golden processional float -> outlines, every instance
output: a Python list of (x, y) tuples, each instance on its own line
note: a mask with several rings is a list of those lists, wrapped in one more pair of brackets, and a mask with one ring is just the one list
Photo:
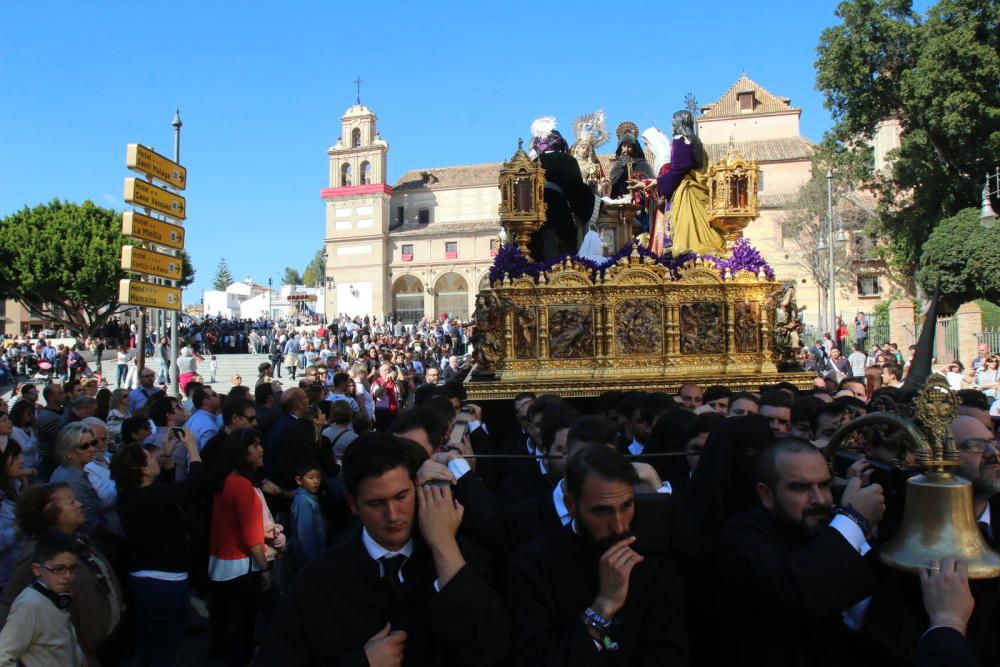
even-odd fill
[[(716, 258), (696, 258), (679, 265), (664, 265), (632, 239), (632, 223), (637, 207), (628, 204), (603, 210), (596, 226), (611, 254), (632, 241), (632, 250), (601, 268), (573, 257), (532, 275), (491, 274), (491, 285), (477, 295), (474, 315), (473, 356), (475, 363), (466, 385), (471, 399), (482, 400), (510, 398), (522, 391), (551, 392), (567, 397), (595, 396), (608, 389), (643, 389), (674, 392), (687, 380), (703, 385), (722, 384), (737, 390), (759, 390), (760, 385), (784, 381), (810, 387), (813, 375), (799, 372), (778, 372), (781, 366), (793, 366), (801, 326), (792, 288), (784, 288), (761, 271), (729, 270)], [(528, 240), (546, 221), (544, 168), (524, 152), (519, 141), (519, 149), (500, 171), (500, 220), (507, 237), (499, 254), (517, 249), (526, 263), (532, 263)], [(709, 168), (710, 214), (713, 226), (725, 235), (730, 255), (742, 236), (742, 231), (758, 214), (758, 166), (732, 151)]]

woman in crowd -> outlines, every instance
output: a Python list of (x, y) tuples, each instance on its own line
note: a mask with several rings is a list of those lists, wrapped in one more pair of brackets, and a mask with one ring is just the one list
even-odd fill
[(176, 363), (178, 375), (178, 380), (180, 391), (184, 393), (186, 386), (194, 377), (197, 373), (197, 361), (190, 347), (185, 346), (181, 348), (180, 355), (177, 359)]
[(882, 386), (881, 377), (881, 367), (877, 365), (866, 367), (865, 374), (866, 400), (870, 401), (875, 392), (879, 390)]
[(983, 392), (991, 402), (997, 398), (997, 387), (1000, 380), (1000, 372), (997, 371), (1000, 366), (1000, 357), (992, 356), (987, 358), (977, 372), (975, 380), (975, 387)]
[(128, 371), (129, 356), (124, 346), (120, 345), (116, 348), (116, 388), (123, 388), (127, 386), (126, 382)]
[(128, 406), (129, 401), (128, 398), (129, 393), (127, 389), (116, 389), (111, 394), (109, 401), (109, 408), (107, 417), (105, 420), (108, 432), (108, 447), (111, 452), (117, 451), (121, 443), (121, 431), (122, 423), (131, 416)]
[(92, 460), (97, 442), (93, 431), (84, 423), (74, 422), (63, 427), (57, 438), (55, 452), (56, 460), (59, 464), (51, 477), (51, 483), (65, 482), (83, 506), (86, 522), (85, 528), (87, 533), (106, 546), (119, 529), (114, 509), (107, 510), (103, 509), (101, 500), (96, 490), (92, 485), (84, 468)]
[(23, 458), (23, 466), (27, 475), (33, 475), (37, 469), (38, 463), (38, 442), (36, 428), (36, 410), (34, 405), (29, 401), (22, 400), (15, 404), (10, 414), (11, 421), (13, 427), (9, 439), (17, 443), (20, 447)]
[(228, 435), (219, 460), (219, 476), (212, 509), (210, 541), (209, 576), (212, 583), (210, 602), (211, 644), (213, 656), (225, 656), (230, 666), (246, 665), (253, 656), (254, 625), (261, 590), (268, 590), (274, 581), (265, 550), (264, 504), (256, 484), (257, 473), (263, 466), (263, 449), (257, 429), (239, 429)]
[(10, 440), (0, 454), (0, 588), (4, 587), (20, 557), (25, 539), (15, 520), (15, 509), (25, 478), (24, 461), (20, 445), (14, 440)]
[(117, 505), (126, 537), (129, 580), (136, 611), (136, 648), (134, 664), (138, 667), (169, 666), (174, 664), (182, 639), (188, 600), (188, 573), (190, 565), (190, 551), (188, 539), (188, 522), (178, 506), (196, 499), (202, 491), (203, 471), (195, 437), (185, 428), (182, 440), (188, 456), (188, 476), (185, 481), (173, 483), (174, 463), (170, 457), (160, 457), (159, 447), (131, 444), (122, 448), (111, 461), (111, 473), (118, 491)]
[(98, 389), (95, 396), (97, 400), (97, 410), (94, 416), (105, 422), (106, 422), (110, 411), (110, 402), (112, 391), (106, 387), (103, 387)]
[(66, 483), (28, 486), (21, 494), (16, 509), (16, 523), (28, 539), (20, 559), (0, 595), (0, 623), (5, 622), (13, 601), (35, 578), (32, 572), (32, 558), (35, 540), (48, 530), (56, 530), (72, 537), (77, 541), (79, 562), (73, 584), (70, 611), (78, 640), (90, 667), (100, 667), (99, 646), (117, 627), (121, 616), (123, 599), (119, 583), (108, 561), (91, 543), (84, 529), (86, 518), (82, 507)]

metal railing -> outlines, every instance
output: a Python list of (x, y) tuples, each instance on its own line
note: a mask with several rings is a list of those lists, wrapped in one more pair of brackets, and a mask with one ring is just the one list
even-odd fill
[[(1000, 328), (994, 327), (984, 328), (984, 331), (976, 334), (978, 346), (984, 344), (988, 345), (991, 352), (995, 354), (996, 352), (1000, 351)], [(966, 360), (962, 363), (968, 363), (969, 360)]]

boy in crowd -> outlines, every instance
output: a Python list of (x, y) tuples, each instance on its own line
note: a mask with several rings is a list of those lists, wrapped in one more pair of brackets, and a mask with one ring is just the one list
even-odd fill
[(71, 590), (77, 565), (72, 538), (54, 531), (41, 537), (35, 548), (32, 566), (35, 581), (21, 592), (14, 601), (7, 621), (0, 633), (0, 666), (21, 664), (27, 667), (48, 667), (55, 665), (78, 667), (85, 662), (70, 617)]

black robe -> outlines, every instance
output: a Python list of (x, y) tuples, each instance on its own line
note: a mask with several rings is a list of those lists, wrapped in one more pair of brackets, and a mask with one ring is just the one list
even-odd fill
[(600, 553), (567, 526), (544, 534), (527, 544), (513, 556), (508, 576), (508, 595), (515, 625), (513, 655), (509, 664), (515, 667), (585, 667), (592, 665), (675, 667), (689, 664), (687, 636), (684, 620), (682, 584), (672, 565), (665, 559), (649, 556), (632, 570), (626, 603), (615, 617), (619, 624), (612, 629), (611, 636), (618, 644), (619, 650), (598, 652), (581, 619), (584, 610), (593, 602), (599, 587), (598, 569)]
[(459, 542), (467, 563), (439, 592), (433, 588), (437, 575), (429, 548), (416, 536), (413, 555), (402, 568), (404, 580), (399, 597), (395, 597), (386, 580), (380, 577), (380, 565), (368, 555), (358, 530), (352, 539), (338, 545), (298, 573), (291, 589), (274, 615), (254, 665), (288, 667), (312, 665), (368, 666), (363, 645), (389, 622), (393, 630), (407, 631), (403, 667), (434, 667), (446, 665), (484, 667), (502, 664), (509, 649), (510, 621), (497, 593), (487, 583), (488, 558), (471, 544)]
[(919, 643), (913, 667), (978, 667), (979, 663), (973, 654), (968, 641), (954, 628), (938, 627), (925, 633)]
[(820, 667), (853, 664), (849, 657), (850, 636), (840, 614), (874, 593), (876, 582), (873, 568), (835, 528), (827, 526), (807, 541), (780, 529), (766, 509), (760, 508), (734, 516), (723, 529), (719, 551), (719, 572), (723, 607), (728, 613), (723, 622), (732, 631), (735, 665), (769, 667), (780, 665)]
[(579, 248), (578, 225), (585, 226), (589, 223), (596, 222), (600, 209), (600, 200), (584, 181), (577, 160), (566, 152), (548, 152), (539, 155), (537, 159), (545, 169), (546, 185), (544, 195), (546, 207), (546, 224), (539, 231), (532, 235), (531, 250), (534, 260), (551, 262), (563, 255), (575, 255)]

